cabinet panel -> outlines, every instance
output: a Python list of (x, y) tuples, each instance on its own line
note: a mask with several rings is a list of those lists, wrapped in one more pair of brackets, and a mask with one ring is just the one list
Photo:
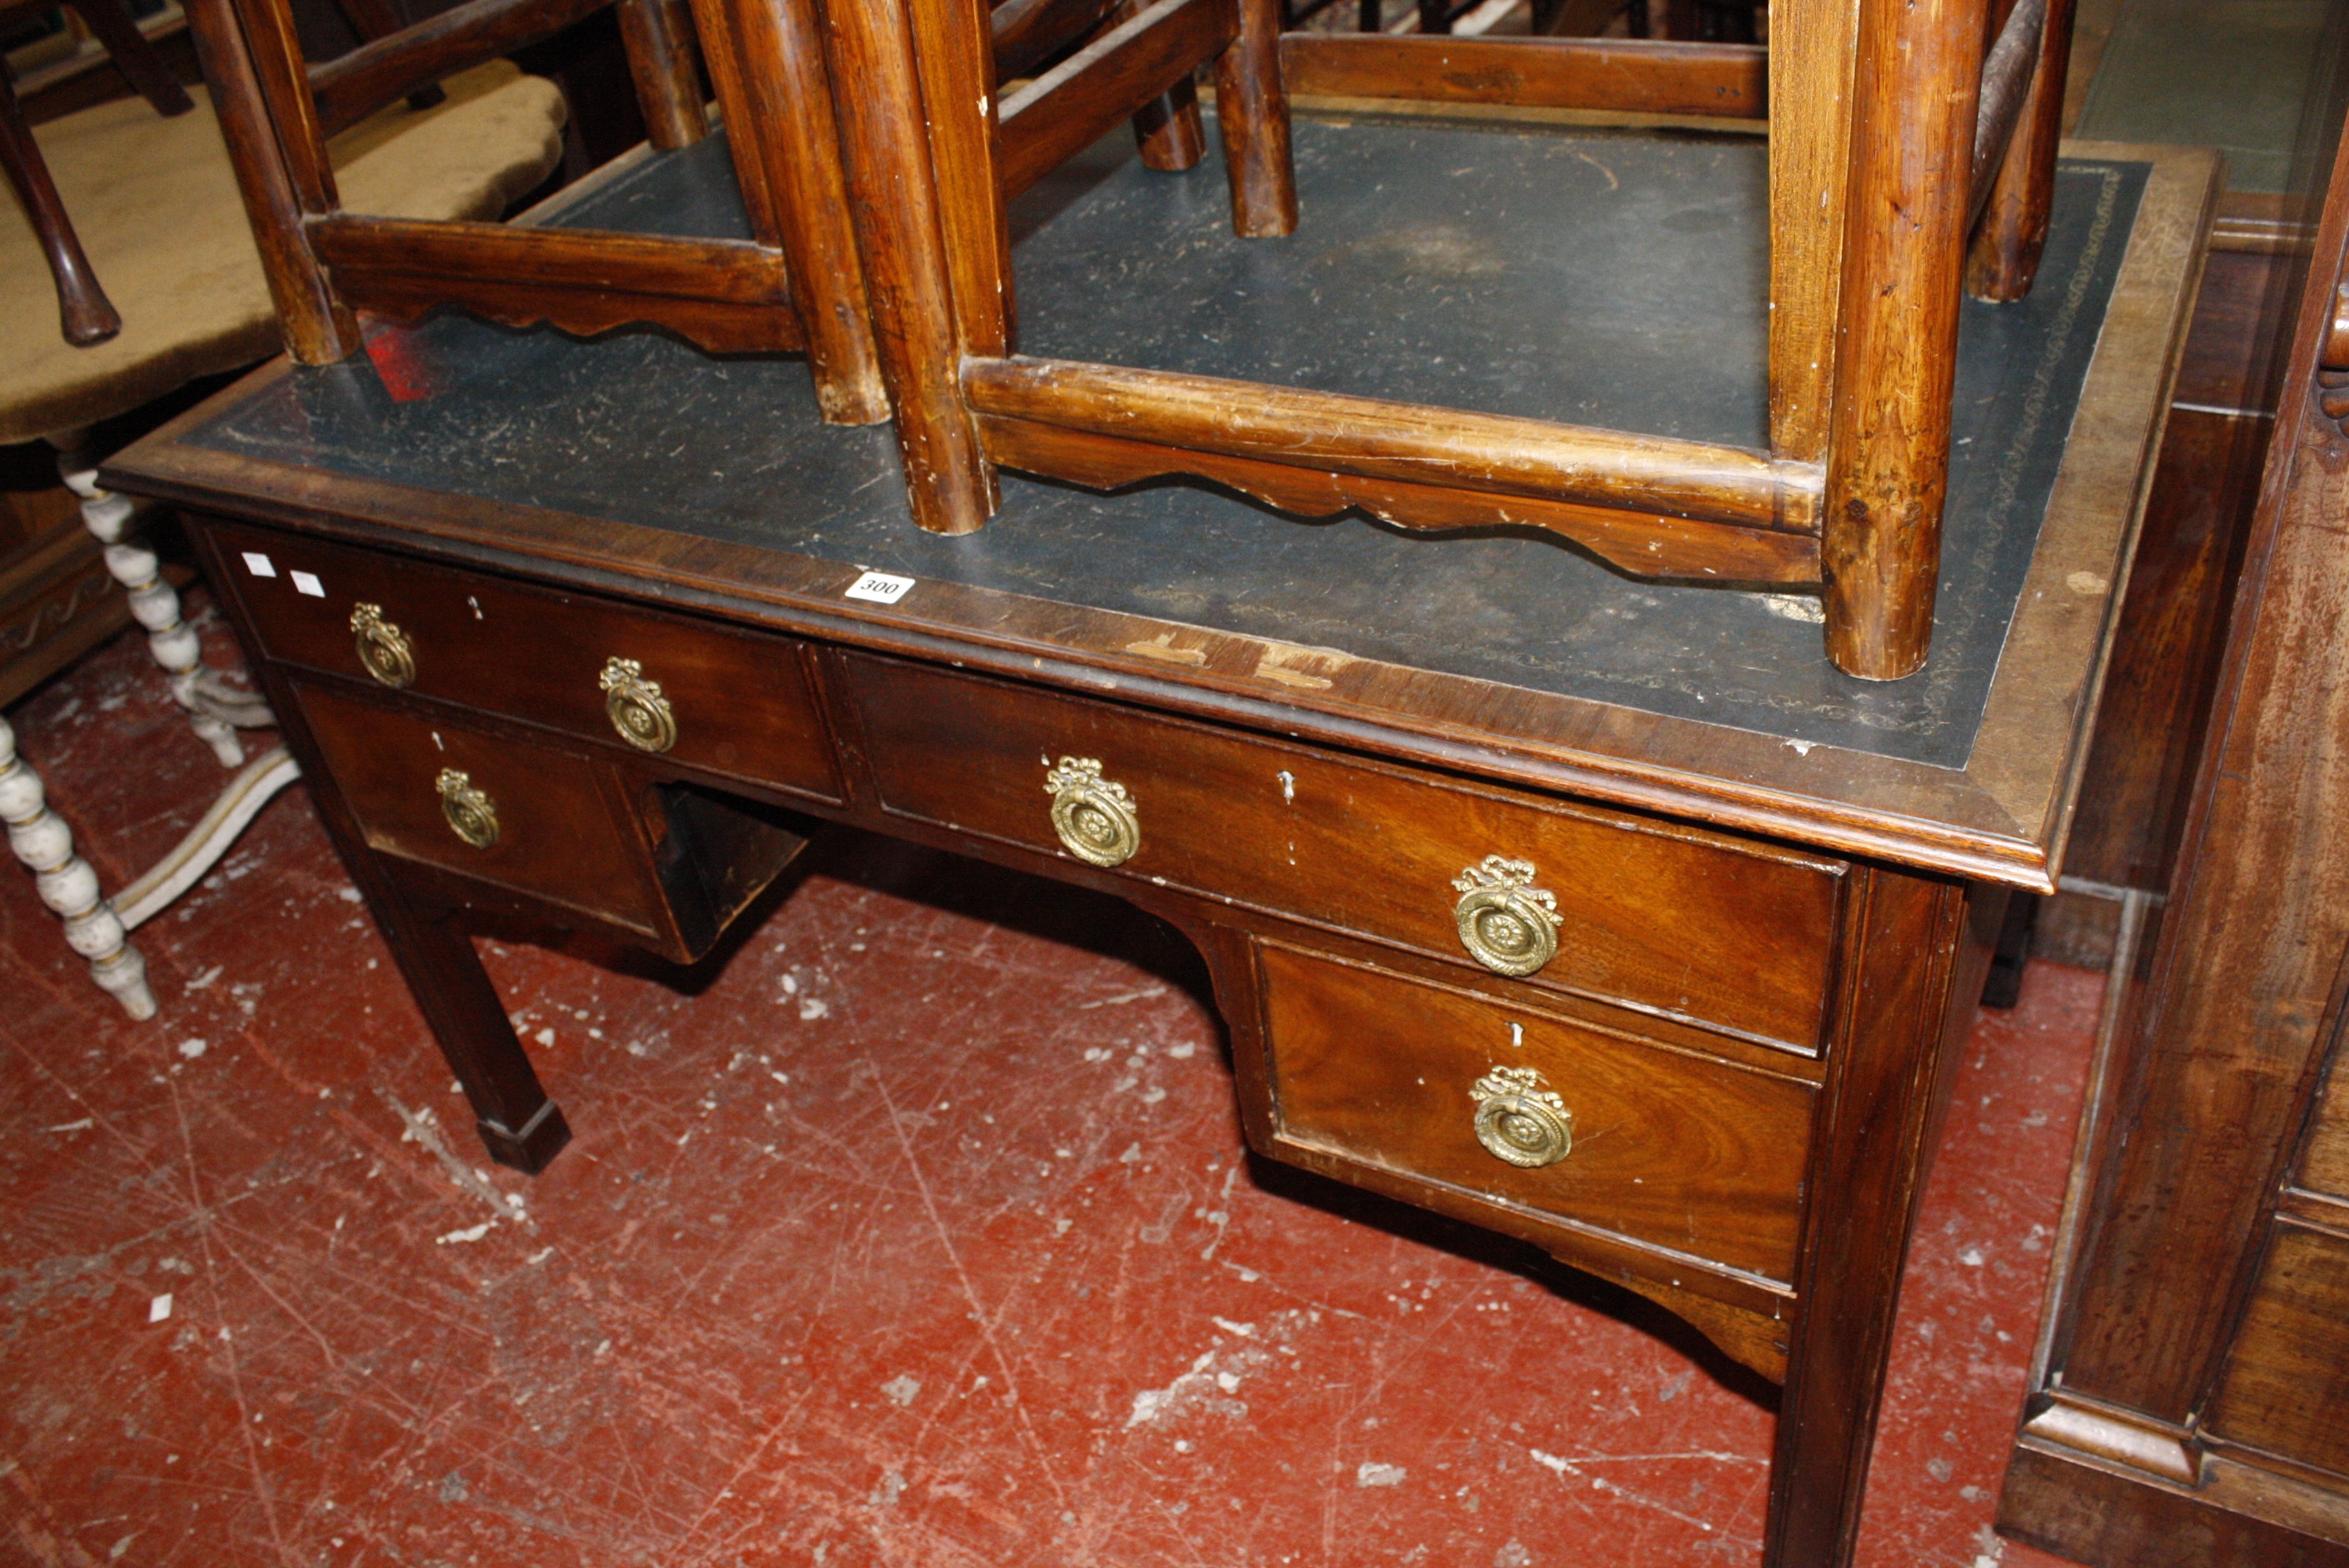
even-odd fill
[[(1786, 1282), (1791, 1282), (1813, 1094), (1807, 1085), (1502, 1005), (1376, 969), (1267, 944), (1261, 954), (1278, 1139)], [(1527, 1123), (1513, 1140), (1506, 1120), (1514, 1114)]]
[(2232, 1344), (2209, 1425), (2220, 1436), (2349, 1476), (2349, 1236), (2282, 1220), (2277, 1222), (2256, 1286)]

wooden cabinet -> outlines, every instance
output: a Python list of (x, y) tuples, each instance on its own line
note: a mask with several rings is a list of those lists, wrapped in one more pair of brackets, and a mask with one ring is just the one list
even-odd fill
[(2119, 1568), (2349, 1563), (2349, 1104), (2343, 1034), (2349, 993), (2349, 861), (2340, 829), (2349, 807), (2349, 645), (2339, 613), (2349, 589), (2341, 521), (2349, 512), (2349, 441), (2337, 387), (2349, 377), (2339, 286), (2349, 260), (2349, 157), (2340, 157), (2312, 247), (2213, 710), (2166, 906), (2154, 911), (2146, 964), (2127, 975), (2090, 1104), (2051, 1293), (2039, 1373), (2001, 1499), (2001, 1528), (2085, 1563)]

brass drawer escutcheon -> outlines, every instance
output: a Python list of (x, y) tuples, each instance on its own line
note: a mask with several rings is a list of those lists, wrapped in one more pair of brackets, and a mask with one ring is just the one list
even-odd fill
[(1529, 1168), (1547, 1166), (1565, 1158), (1572, 1147), (1571, 1117), (1559, 1096), (1546, 1088), (1542, 1073), (1531, 1068), (1495, 1067), (1470, 1091), (1477, 1105), (1475, 1119), (1475, 1136), (1488, 1153), (1516, 1167)]
[(416, 666), (412, 647), (406, 634), (395, 624), (386, 620), (379, 605), (363, 603), (354, 606), (349, 624), (359, 660), (370, 675), (384, 686), (395, 688), (406, 687), (415, 679)]
[(1065, 757), (1049, 772), (1044, 787), (1052, 797), (1050, 818), (1059, 839), (1072, 855), (1089, 863), (1106, 868), (1122, 864), (1139, 850), (1140, 830), (1135, 806), (1124, 786), (1103, 779), (1099, 759)]
[(646, 752), (667, 752), (676, 742), (678, 734), (673, 709), (658, 683), (644, 679), (640, 662), (615, 655), (609, 658), (600, 676), (600, 687), (605, 694), (605, 710), (614, 727), (627, 743)]
[(1537, 871), (1532, 862), (1492, 855), (1455, 878), (1452, 886), (1462, 894), (1454, 909), (1459, 938), (1468, 954), (1491, 971), (1521, 978), (1541, 970), (1557, 954), (1559, 920), (1555, 894), (1532, 885)]
[(451, 829), (461, 840), (477, 849), (487, 850), (499, 842), (500, 826), (493, 804), (486, 794), (472, 785), (468, 773), (455, 769), (442, 769), (436, 782), (443, 814)]

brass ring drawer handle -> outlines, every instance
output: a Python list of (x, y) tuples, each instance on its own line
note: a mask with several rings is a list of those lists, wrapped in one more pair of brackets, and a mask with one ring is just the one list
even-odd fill
[(453, 769), (443, 769), (438, 776), (437, 789), (445, 820), (457, 836), (476, 849), (487, 850), (499, 842), (500, 826), (493, 803), (486, 794), (472, 784), (467, 772)]
[(1454, 908), (1459, 940), (1468, 953), (1485, 967), (1501, 975), (1520, 977), (1537, 973), (1557, 955), (1559, 921), (1554, 893), (1531, 884), (1537, 872), (1533, 863), (1493, 855), (1464, 872), (1451, 885), (1462, 894)]
[(380, 605), (362, 603), (355, 605), (349, 622), (358, 658), (367, 672), (382, 685), (394, 688), (406, 687), (417, 675), (413, 649), (407, 636), (397, 625), (385, 619)]
[(1114, 867), (1130, 859), (1140, 848), (1140, 830), (1136, 808), (1124, 786), (1102, 778), (1102, 764), (1097, 759), (1065, 757), (1048, 773), (1044, 787), (1051, 796), (1050, 819), (1061, 842), (1078, 859), (1102, 868)]
[(1544, 1167), (1565, 1158), (1572, 1147), (1571, 1116), (1559, 1096), (1545, 1088), (1543, 1076), (1534, 1068), (1496, 1067), (1475, 1084), (1471, 1093), (1477, 1105), (1475, 1119), (1475, 1137), (1488, 1152), (1509, 1164), (1524, 1168)]
[(675, 744), (678, 733), (674, 713), (658, 683), (646, 680), (638, 660), (610, 656), (600, 676), (600, 687), (605, 694), (605, 711), (615, 729), (631, 745), (647, 752), (664, 753)]

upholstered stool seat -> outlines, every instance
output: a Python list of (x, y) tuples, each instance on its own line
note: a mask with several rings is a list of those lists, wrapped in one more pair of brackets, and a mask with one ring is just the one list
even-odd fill
[[(137, 542), (129, 501), (96, 487), (97, 453), (84, 451), (80, 432), (204, 376), (238, 368), (278, 352), (282, 333), (209, 94), (196, 88), (194, 111), (166, 119), (136, 97), (87, 109), (37, 128), (36, 139), (92, 268), (123, 320), (119, 335), (88, 347), (71, 346), (61, 335), (51, 278), (29, 221), (15, 201), (0, 201), (0, 443), (51, 439), (113, 577), (121, 583), (178, 699), (225, 767), (245, 763), (234, 728), (270, 723), (265, 705), (207, 670), (153, 552)], [(492, 219), (543, 181), (559, 160), (565, 101), (553, 84), (499, 60), (446, 81), (446, 100), (423, 110), (395, 103), (334, 139), (327, 150), (350, 211), (420, 220)], [(247, 765), (176, 850), (109, 901), (0, 721), (0, 821), (97, 980), (140, 1018), (155, 1011), (140, 959), (125, 934), (203, 875), (263, 803), (298, 774), (283, 748)]]
[[(96, 273), (124, 319), (119, 336), (89, 348), (73, 348), (59, 335), (50, 281), (30, 225), (15, 202), (0, 202), (0, 442), (18, 442), (87, 425), (136, 407), (195, 377), (261, 360), (278, 351), (281, 337), (257, 253), (207, 93), (195, 89), (196, 112), (165, 119), (135, 97), (89, 108), (36, 128), (37, 139)], [(544, 179), (559, 158), (565, 104), (554, 85), (499, 61), (448, 81), (446, 102), (420, 112), (397, 104), (336, 138), (329, 146), (347, 207), (353, 211), (423, 219), (491, 219)]]

